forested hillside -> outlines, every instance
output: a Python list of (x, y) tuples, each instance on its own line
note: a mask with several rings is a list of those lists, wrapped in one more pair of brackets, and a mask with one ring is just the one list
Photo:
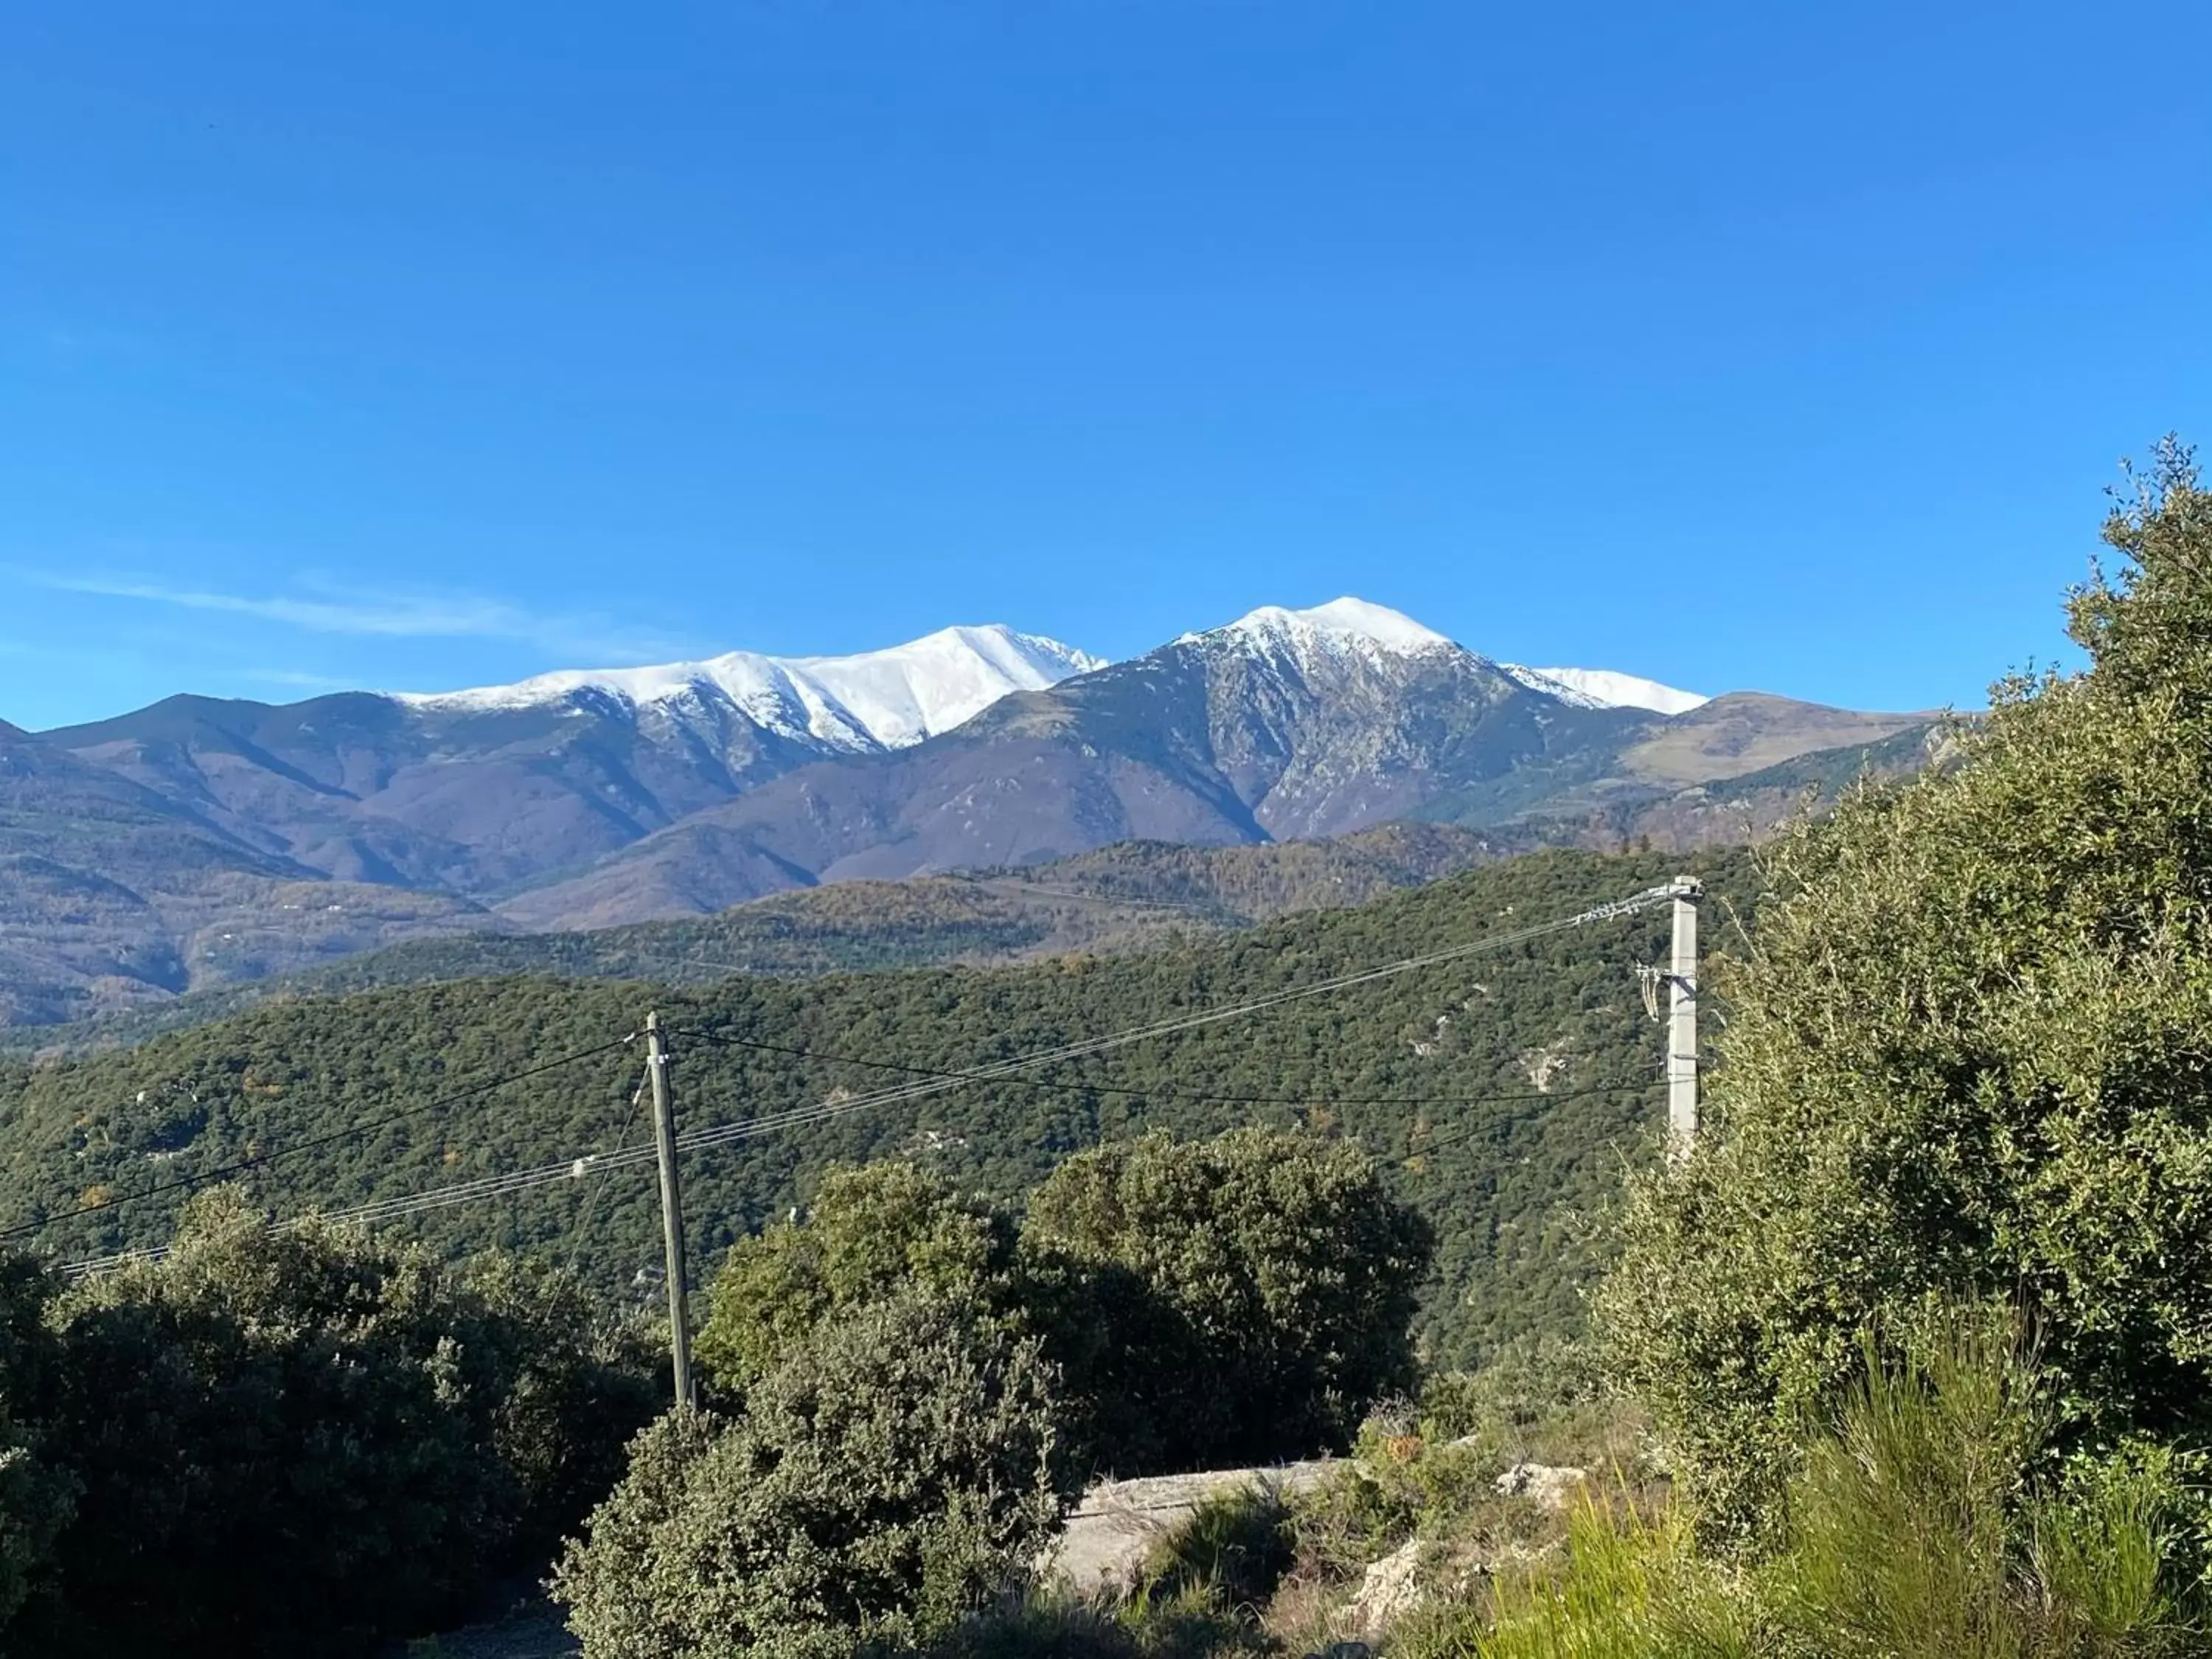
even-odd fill
[(794, 976), (927, 966), (1017, 962), (1073, 951), (1137, 949), (1185, 934), (1245, 927), (1298, 910), (1354, 905), (1547, 843), (1506, 834), (1484, 834), (1446, 825), (1400, 823), (1333, 840), (1209, 848), (1155, 842), (1125, 842), (1048, 864), (881, 882), (844, 882), (774, 896), (706, 916), (553, 933), (478, 933), (414, 940), (289, 975), (192, 992), (166, 1004), (60, 1025), (0, 1031), (0, 1044), (39, 1053), (118, 1046), (238, 1013), (267, 999), (340, 994), (384, 987), (521, 973), (698, 984), (738, 972)]
[[(1483, 869), (1352, 910), (1304, 915), (1249, 932), (1116, 957), (1074, 957), (1012, 969), (942, 969), (797, 981), (744, 976), (702, 988), (517, 977), (400, 988), (275, 1005), (95, 1059), (10, 1066), (0, 1077), (0, 1221), (64, 1261), (164, 1239), (181, 1190), (123, 1204), (111, 1200), (260, 1158), (238, 1177), (274, 1213), (335, 1207), (642, 1143), (637, 1048), (617, 1044), (652, 1006), (678, 1031), (675, 1077), (685, 1127), (734, 1121), (854, 1095), (901, 1075), (821, 1055), (951, 1072), (1470, 942), (1620, 897), (1688, 867), (1712, 883), (1707, 936), (1723, 950), (1753, 890), (1748, 856), (1553, 854)], [(1016, 1195), (1071, 1150), (1152, 1126), (1200, 1134), (1243, 1121), (1304, 1123), (1360, 1139), (1439, 1226), (1438, 1275), (1428, 1295), (1427, 1331), (1439, 1358), (1462, 1360), (1512, 1336), (1572, 1325), (1585, 1267), (1573, 1218), (1609, 1193), (1656, 1122), (1662, 1048), (1632, 971), (1663, 956), (1664, 908), (1529, 941), (1008, 1080), (803, 1124), (690, 1157), (685, 1170), (693, 1249), (702, 1261), (805, 1197), (825, 1164), (908, 1154), (984, 1191)], [(659, 1259), (649, 1165), (599, 1175), (586, 1174), (507, 1197), (431, 1210), (399, 1224), (451, 1248), (495, 1243), (529, 1246), (623, 1287)], [(438, 1100), (611, 1042), (591, 1057), (441, 1109)], [(687, 1031), (810, 1051), (809, 1056), (730, 1047)]]

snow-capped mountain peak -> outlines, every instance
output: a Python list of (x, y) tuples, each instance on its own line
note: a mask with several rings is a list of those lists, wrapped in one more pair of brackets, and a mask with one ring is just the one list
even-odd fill
[(1537, 668), (1500, 663), (1500, 668), (1526, 687), (1583, 708), (1635, 708), (1672, 716), (1686, 713), (1710, 701), (1705, 696), (1670, 687), (1651, 680), (1613, 671), (1559, 667)]
[(1043, 688), (1107, 665), (1106, 660), (1046, 637), (1020, 634), (1000, 624), (947, 628), (901, 647), (845, 657), (815, 657), (788, 659), (783, 665), (822, 684), (884, 747), (902, 747), (957, 726), (1011, 692)]
[(1396, 611), (1347, 595), (1317, 606), (1298, 610), (1271, 605), (1260, 607), (1224, 627), (1182, 636), (1178, 643), (1218, 640), (1264, 646), (1284, 645), (1334, 652), (1350, 650), (1405, 656), (1455, 647), (1450, 640)]
[(1389, 659), (1419, 658), (1441, 653), (1458, 653), (1507, 674), (1524, 687), (1581, 708), (1632, 708), (1675, 716), (1710, 701), (1705, 696), (1619, 672), (1566, 667), (1535, 668), (1484, 658), (1401, 612), (1347, 595), (1304, 610), (1264, 605), (1220, 628), (1182, 635), (1176, 643), (1285, 657), (1310, 665), (1318, 659), (1355, 659), (1379, 667)]
[(738, 651), (695, 662), (592, 671), (560, 671), (506, 685), (435, 694), (397, 694), (396, 700), (427, 712), (457, 714), (521, 709), (593, 693), (638, 709), (677, 715), (720, 706), (735, 708), (753, 724), (787, 738), (808, 738), (836, 750), (902, 748), (957, 726), (1015, 690), (1039, 690), (1105, 665), (1103, 659), (1050, 639), (991, 624), (948, 628), (901, 646), (849, 655), (781, 658)]

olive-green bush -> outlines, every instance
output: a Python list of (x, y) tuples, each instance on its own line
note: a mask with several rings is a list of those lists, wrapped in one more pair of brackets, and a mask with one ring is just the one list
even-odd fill
[(1046, 1540), (1063, 1506), (1069, 1473), (1058, 1453), (1051, 1372), (1036, 1341), (980, 1322), (955, 1303), (909, 1295), (864, 1304), (829, 1318), (746, 1392), (744, 1413), (732, 1419), (678, 1411), (654, 1424), (635, 1443), (629, 1473), (564, 1557), (555, 1585), (589, 1659), (830, 1659), (939, 1638), (1007, 1583)]
[(1095, 1443), (1115, 1472), (1231, 1466), (1342, 1448), (1376, 1397), (1412, 1387), (1416, 1370), (1408, 1330), (1434, 1241), (1427, 1221), (1392, 1196), (1370, 1158), (1355, 1145), (1297, 1132), (1249, 1127), (1188, 1143), (1158, 1133), (1103, 1146), (1066, 1160), (1032, 1195), (1021, 1237), (1024, 1253), (1041, 1274), (1057, 1268), (1088, 1288), (1079, 1321), (1090, 1340), (1079, 1352), (1070, 1339), (1070, 1372), (1091, 1405)]
[(2142, 1435), (2185, 1449), (2212, 1441), (2212, 501), (2177, 445), (2166, 445), (2142, 489), (2105, 527), (2125, 568), (2074, 594), (2070, 629), (2091, 661), (2086, 673), (2006, 681), (1986, 721), (1958, 735), (1959, 759), (1906, 787), (1865, 790), (1774, 849), (1750, 959), (1720, 981), (1728, 1013), (1704, 1139), (1681, 1168), (1638, 1178), (1622, 1224), (1622, 1255), (1598, 1303), (1617, 1375), (1650, 1407), (1712, 1532), (1769, 1540), (1808, 1419), (1827, 1412), (1858, 1364), (1859, 1333), (1871, 1323), (1906, 1347), (1936, 1308), (1978, 1299), (2033, 1327), (2058, 1417), (2056, 1451)]
[(696, 1354), (720, 1394), (732, 1400), (806, 1339), (825, 1317), (917, 1287), (978, 1310), (1003, 1310), (1013, 1299), (1014, 1224), (1010, 1216), (981, 1199), (957, 1193), (941, 1175), (911, 1163), (895, 1160), (828, 1171), (804, 1217), (788, 1217), (733, 1246), (714, 1281), (709, 1316), (697, 1340)]
[(1371, 1160), (1354, 1145), (1302, 1132), (1249, 1128), (1194, 1142), (1156, 1133), (1071, 1158), (1034, 1193), (1018, 1235), (1014, 1217), (911, 1163), (890, 1162), (829, 1174), (808, 1211), (735, 1246), (717, 1280), (698, 1350), (722, 1398), (730, 1401), (829, 1318), (902, 1291), (918, 1288), (964, 1308), (971, 1317), (1037, 1338), (1062, 1379), (1063, 1431), (1071, 1454), (1091, 1468), (1126, 1475), (1293, 1456), (1344, 1444), (1373, 1398), (1411, 1382), (1414, 1364), (1407, 1331), (1430, 1243), (1426, 1224), (1389, 1193)]
[(497, 1576), (540, 1565), (555, 1540), (618, 1474), (620, 1443), (649, 1413), (649, 1375), (565, 1276), (508, 1261), (458, 1270), (420, 1250), (318, 1224), (273, 1234), (232, 1195), (217, 1192), (196, 1203), (171, 1255), (85, 1283), (48, 1304), (45, 1317), (67, 1385), (48, 1390), (41, 1449), (74, 1488), (72, 1511), (6, 1636), (9, 1650), (58, 1656), (160, 1652), (185, 1659), (358, 1652), (454, 1615)]
[(45, 1322), (45, 1311), (57, 1287), (47, 1274), (21, 1257), (0, 1258), (0, 1634), (46, 1571), (56, 1538), (73, 1512), (76, 1482), (53, 1459), (46, 1426), (63, 1383), (61, 1347)]

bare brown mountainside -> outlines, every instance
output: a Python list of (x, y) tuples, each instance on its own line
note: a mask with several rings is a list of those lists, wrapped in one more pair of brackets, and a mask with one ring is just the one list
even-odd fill
[(705, 915), (586, 930), (508, 933), (500, 918), (484, 917), (482, 930), (434, 933), (294, 972), (205, 988), (131, 1012), (23, 1030), (10, 1047), (49, 1053), (103, 1048), (226, 1017), (262, 1001), (520, 973), (703, 985), (736, 971), (783, 978), (957, 963), (976, 966), (1156, 948), (1309, 912), (1364, 905), (1392, 893), (1549, 848), (1687, 854), (1759, 840), (1788, 819), (1820, 808), (1854, 780), (1909, 773), (1928, 761), (1928, 734), (1917, 727), (1869, 748), (1821, 751), (1742, 778), (1645, 802), (1479, 831), (1449, 824), (1401, 820), (1339, 838), (1212, 847), (1158, 841), (1121, 842), (1047, 863), (881, 881), (858, 878), (794, 889)]
[(1019, 962), (1074, 952), (1124, 951), (1261, 923), (1296, 912), (1356, 905), (1514, 854), (1524, 842), (1438, 824), (1394, 823), (1339, 840), (1206, 848), (1164, 842), (1128, 842), (1052, 864), (880, 882), (859, 879), (787, 891), (705, 916), (544, 934), (480, 931), (416, 939), (317, 967), (200, 990), (133, 1012), (25, 1030), (22, 1046), (42, 1051), (100, 1048), (220, 1018), (264, 1000), (514, 973), (705, 984), (736, 971), (788, 977), (957, 963), (976, 965)]
[(483, 908), (456, 896), (331, 880), (310, 866), (246, 842), (216, 823), (137, 783), (8, 726), (0, 726), (0, 1024), (39, 1024), (161, 1000), (214, 976), (259, 976), (351, 953), (440, 926), (483, 925)]

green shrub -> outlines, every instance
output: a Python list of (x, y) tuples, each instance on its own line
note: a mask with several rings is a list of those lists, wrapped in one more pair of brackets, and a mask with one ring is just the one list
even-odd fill
[(46, 1430), (62, 1385), (63, 1355), (46, 1322), (46, 1309), (58, 1287), (48, 1273), (23, 1257), (0, 1257), (0, 1629), (23, 1602), (48, 1567), (54, 1543), (73, 1510), (76, 1483), (53, 1462)]
[(612, 1488), (625, 1470), (627, 1442), (655, 1415), (665, 1396), (664, 1338), (655, 1340), (638, 1321), (611, 1311), (574, 1272), (529, 1257), (494, 1250), (462, 1262), (455, 1271), (447, 1310), (450, 1338), (465, 1359), (471, 1397), (489, 1404), (489, 1446), (514, 1484), (515, 1507), (501, 1559), (537, 1575), (550, 1562), (562, 1540)]
[(2182, 1447), (2212, 1440), (2212, 503), (2179, 447), (2166, 446), (2142, 499), (2112, 517), (2105, 533), (2127, 568), (2075, 594), (2070, 629), (2093, 662), (2084, 676), (2013, 679), (1997, 687), (1990, 718), (1955, 739), (1962, 758), (1905, 788), (1864, 790), (1774, 849), (1750, 960), (1718, 984), (1731, 1001), (1703, 1139), (1685, 1165), (1637, 1180), (1623, 1220), (1622, 1255), (1597, 1304), (1619, 1376), (1653, 1408), (1670, 1454), (1717, 1533), (1770, 1538), (1807, 1414), (1828, 1411), (1857, 1366), (1857, 1332), (1871, 1323), (1895, 1335), (1957, 1298), (2022, 1312), (2041, 1334), (2064, 1449), (2145, 1436)]
[(553, 1276), (492, 1268), (479, 1285), (419, 1250), (318, 1224), (273, 1234), (231, 1194), (197, 1200), (170, 1256), (76, 1286), (50, 1310), (70, 1386), (58, 1393), (46, 1443), (76, 1485), (74, 1520), (55, 1543), (52, 1568), (9, 1633), (26, 1650), (56, 1656), (349, 1654), (450, 1617), (497, 1575), (537, 1565), (530, 1551), (574, 1519), (593, 1480), (611, 1474), (597, 1437), (639, 1420), (642, 1382), (603, 1350), (580, 1291)]
[(1604, 1393), (1601, 1357), (1587, 1340), (1551, 1336), (1507, 1344), (1476, 1370), (1444, 1370), (1425, 1379), (1419, 1401), (1419, 1430), (1425, 1439), (1441, 1442), (1485, 1433), (1499, 1434), (1559, 1420), (1602, 1401)]
[(1837, 1430), (1814, 1438), (1789, 1503), (1788, 1548), (1768, 1575), (1785, 1621), (1838, 1655), (1902, 1659), (2008, 1659), (2025, 1651), (2023, 1589), (2013, 1542), (2030, 1459), (2039, 1443), (2033, 1379), (1990, 1334), (1969, 1326), (1921, 1358), (1893, 1366), (1869, 1340), (1862, 1377), (1849, 1391)]
[(1773, 1650), (1757, 1643), (1752, 1614), (1730, 1579), (1697, 1553), (1692, 1529), (1677, 1511), (1650, 1518), (1632, 1507), (1585, 1502), (1571, 1515), (1563, 1565), (1505, 1577), (1483, 1602), (1441, 1602), (1418, 1613), (1392, 1635), (1391, 1659), (1772, 1659)]
[(76, 1516), (55, 1545), (53, 1566), (10, 1636), (41, 1655), (343, 1655), (439, 1624), (501, 1574), (528, 1570), (616, 1474), (604, 1444), (646, 1417), (646, 1377), (625, 1368), (575, 1282), (515, 1263), (490, 1263), (475, 1279), (416, 1249), (320, 1224), (273, 1234), (228, 1191), (195, 1202), (170, 1256), (76, 1286), (50, 1310), (70, 1383), (58, 1395), (46, 1441), (77, 1486)]
[(957, 1194), (942, 1177), (903, 1160), (828, 1171), (805, 1215), (779, 1222), (733, 1246), (714, 1283), (710, 1316), (698, 1338), (696, 1355), (719, 1392), (734, 1404), (749, 1385), (805, 1340), (822, 1321), (836, 1313), (910, 1289), (983, 1308), (1001, 1309), (1010, 1301), (1014, 1239), (1012, 1220), (986, 1203)]
[(2193, 1571), (2179, 1539), (2202, 1503), (2171, 1452), (2146, 1445), (2055, 1467), (2047, 1455), (2055, 1414), (2039, 1394), (2034, 1368), (1984, 1320), (1956, 1311), (1935, 1321), (1910, 1358), (1890, 1358), (1871, 1340), (1829, 1426), (1811, 1432), (1786, 1493), (1775, 1552), (1751, 1566), (1701, 1553), (1686, 1505), (1586, 1504), (1571, 1516), (1564, 1560), (1503, 1581), (1487, 1599), (1437, 1605), (1393, 1634), (1391, 1657), (1499, 1659), (1716, 1659), (1753, 1654), (1801, 1659), (2132, 1659), (2203, 1651), (2201, 1627), (2191, 1624)]
[(2029, 1565), (2061, 1637), (2092, 1652), (2151, 1651), (2166, 1646), (2182, 1652), (2191, 1595), (2175, 1565), (2202, 1557), (2185, 1523), (2203, 1521), (2206, 1506), (2201, 1462), (2186, 1475), (2170, 1449), (2138, 1443), (2103, 1455), (2077, 1457), (2066, 1470), (2058, 1492), (2030, 1512)]
[(1885, 1362), (1869, 1342), (1863, 1374), (1847, 1393), (1837, 1428), (1814, 1439), (1790, 1493), (1786, 1550), (1761, 1572), (1778, 1625), (1832, 1659), (2034, 1659), (2161, 1652), (2179, 1635), (2176, 1593), (2185, 1573), (2171, 1557), (2170, 1514), (2184, 1501), (2169, 1458), (2160, 1453), (2078, 1462), (2053, 1485), (2037, 1479), (2051, 1422), (2028, 1365), (1984, 1327), (1961, 1324), (1902, 1363)]
[(1293, 1132), (1246, 1127), (1198, 1142), (1158, 1133), (1103, 1146), (1066, 1160), (1032, 1196), (1020, 1242), (1032, 1278), (1072, 1284), (1076, 1329), (1058, 1324), (1072, 1387), (1089, 1406), (1095, 1455), (1120, 1474), (1267, 1462), (1344, 1446), (1371, 1401), (1411, 1384), (1415, 1371), (1407, 1329), (1433, 1240), (1426, 1222), (1390, 1196), (1371, 1162), (1356, 1146)]
[(1279, 1655), (1281, 1651), (1251, 1624), (1202, 1589), (1188, 1589), (1177, 1594), (1117, 1608), (1106, 1608), (1054, 1595), (1035, 1594), (962, 1622), (925, 1650), (928, 1659), (1243, 1659)]
[(1011, 1217), (905, 1161), (832, 1172), (808, 1211), (734, 1247), (716, 1281), (699, 1352), (725, 1405), (827, 1319), (902, 1290), (922, 1289), (1015, 1333), (1036, 1335), (1061, 1375), (1065, 1437), (1071, 1457), (1123, 1475), (1269, 1460), (1342, 1444), (1370, 1400), (1412, 1377), (1408, 1326), (1428, 1246), (1426, 1224), (1389, 1196), (1371, 1164), (1355, 1146), (1290, 1131), (1239, 1130), (1202, 1142), (1152, 1135), (1071, 1158), (1034, 1195), (1018, 1240)]
[(1195, 1595), (1233, 1611), (1265, 1602), (1293, 1559), (1293, 1541), (1289, 1514), (1278, 1494), (1256, 1487), (1210, 1497), (1157, 1547), (1140, 1571), (1134, 1597), (1140, 1608), (1182, 1604)]
[(1502, 1544), (1530, 1539), (1543, 1531), (1541, 1511), (1523, 1498), (1500, 1496), (1495, 1484), (1503, 1467), (1493, 1449), (1474, 1445), (1432, 1444), (1414, 1435), (1393, 1435), (1372, 1423), (1364, 1425), (1352, 1455), (1337, 1467), (1325, 1482), (1294, 1498), (1291, 1505), (1298, 1555), (1304, 1567), (1332, 1577), (1356, 1577), (1363, 1567), (1417, 1535)]
[(992, 1608), (975, 1618), (962, 1621), (925, 1650), (929, 1659), (1149, 1659), (1146, 1648), (1135, 1633), (1109, 1612), (1068, 1598), (1038, 1595)]
[(957, 1304), (912, 1297), (867, 1304), (825, 1322), (748, 1391), (744, 1413), (733, 1420), (678, 1412), (659, 1421), (635, 1443), (630, 1471), (562, 1560), (555, 1585), (589, 1659), (720, 1659), (738, 1650), (771, 1659), (817, 1659), (938, 1638), (1019, 1571), (1048, 1538), (1061, 1509), (1065, 1471), (1056, 1454), (1051, 1376), (1036, 1343), (982, 1323)]

